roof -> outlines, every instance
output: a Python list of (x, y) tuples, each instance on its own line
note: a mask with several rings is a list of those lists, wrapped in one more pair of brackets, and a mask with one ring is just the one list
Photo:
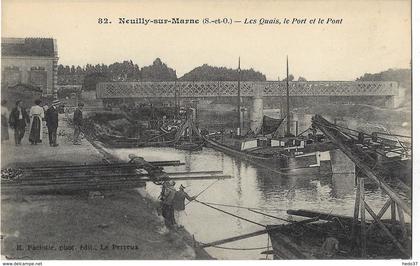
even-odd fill
[(2, 38), (1, 42), (1, 46), (2, 50), (1, 52), (2, 56), (29, 56), (52, 57), (56, 57), (57, 55), (56, 43), (55, 39), (49, 38)]

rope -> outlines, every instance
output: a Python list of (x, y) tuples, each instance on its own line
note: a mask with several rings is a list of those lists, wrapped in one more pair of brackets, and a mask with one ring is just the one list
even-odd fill
[(288, 222), (292, 222), (286, 219), (274, 216), (260, 212), (250, 209), (248, 209), (249, 211), (259, 214), (269, 217), (284, 221)]
[[(210, 205), (217, 206), (229, 207), (242, 209), (251, 210), (249, 209), (256, 210), (267, 211), (267, 209), (265, 209), (254, 207), (249, 207), (233, 205), (223, 204), (207, 202), (203, 202)], [(269, 210), (276, 211), (287, 211), (287, 209), (271, 209)]]
[[(217, 180), (213, 182), (213, 183), (208, 186), (194, 197), (198, 198), (196, 197), (198, 197), (203, 193), (217, 182), (221, 179), (217, 179)], [(186, 203), (185, 206), (185, 207), (190, 203), (193, 201), (190, 201)]]
[(312, 128), (307, 128), (307, 129), (297, 135), (296, 137), (299, 137), (300, 136), (311, 129)]
[(206, 203), (200, 201), (196, 199), (195, 201), (200, 203), (208, 207), (219, 211), (232, 216), (237, 218), (260, 226), (266, 228), (266, 227), (267, 226), (262, 224), (248, 219), (231, 213), (218, 208), (212, 206)]

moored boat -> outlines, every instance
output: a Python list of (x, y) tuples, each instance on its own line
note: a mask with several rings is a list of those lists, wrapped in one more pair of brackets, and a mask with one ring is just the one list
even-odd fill
[[(311, 223), (293, 223), (281, 225), (271, 225), (267, 226), (268, 231), (273, 249), (273, 259), (358, 259), (362, 258), (360, 252), (360, 244), (351, 240), (351, 224), (345, 221), (338, 219), (331, 221), (319, 221)], [(365, 258), (374, 259), (408, 259), (407, 255), (400, 252), (393, 244), (387, 235), (379, 227), (374, 227), (370, 231), (367, 237), (366, 252)], [(393, 225), (389, 222), (383, 221), (388, 228), (397, 232), (402, 230), (399, 225)], [(406, 247), (410, 246), (410, 239), (403, 239), (400, 236), (400, 240)], [(357, 225), (356, 231), (360, 233), (360, 225)], [(410, 230), (408, 234), (411, 234), (411, 229), (407, 223), (406, 226)], [(396, 234), (401, 236), (403, 234)]]

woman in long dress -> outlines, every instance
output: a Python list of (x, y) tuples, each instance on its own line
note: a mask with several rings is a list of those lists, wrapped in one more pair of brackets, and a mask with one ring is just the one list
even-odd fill
[(8, 140), (9, 140), (9, 133), (8, 131), (9, 125), (8, 121), (9, 117), (9, 112), (7, 106), (6, 107), (7, 102), (6, 100), (2, 100), (1, 103), (1, 140), (2, 142)]
[(30, 129), (29, 140), (31, 144), (35, 145), (42, 142), (42, 120), (44, 117), (44, 110), (42, 106), (41, 108), (41, 99), (40, 101), (39, 99), (35, 101), (35, 105), (31, 107), (30, 112)]

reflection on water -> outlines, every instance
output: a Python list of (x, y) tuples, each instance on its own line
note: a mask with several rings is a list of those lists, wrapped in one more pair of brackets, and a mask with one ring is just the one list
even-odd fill
[[(278, 217), (287, 218), (286, 209), (305, 209), (330, 213), (352, 216), (355, 195), (354, 174), (336, 174), (328, 176), (306, 175), (281, 176), (266, 169), (260, 168), (217, 151), (207, 148), (199, 152), (192, 152), (177, 150), (170, 148), (134, 148), (132, 149), (114, 149), (109, 151), (123, 160), (127, 161), (128, 154), (133, 153), (143, 157), (147, 160), (179, 160), (186, 164), (178, 167), (165, 167), (169, 172), (183, 171), (223, 170), (224, 174), (233, 175), (233, 179), (220, 180), (199, 196), (200, 201), (259, 208), (265, 213)], [(263, 229), (257, 225), (229, 216), (195, 202), (187, 206), (186, 211), (179, 215), (180, 222), (190, 233), (194, 235), (196, 240), (205, 243)], [(266, 257), (260, 254), (263, 250), (242, 251), (207, 248), (206, 250), (213, 256), (220, 259), (257, 259)], [(283, 221), (251, 212), (246, 209), (219, 207), (235, 214), (263, 224), (276, 224), (283, 223)], [(244, 248), (267, 247), (268, 235), (263, 235), (256, 237), (226, 244), (226, 247)], [(386, 200), (385, 196), (378, 188), (366, 189), (366, 199), (370, 206), (376, 211), (382, 207)], [(177, 187), (181, 184), (187, 187), (186, 191), (191, 195), (196, 195), (212, 184), (214, 180), (177, 181)], [(156, 199), (160, 192), (160, 187), (148, 182), (146, 191)]]

